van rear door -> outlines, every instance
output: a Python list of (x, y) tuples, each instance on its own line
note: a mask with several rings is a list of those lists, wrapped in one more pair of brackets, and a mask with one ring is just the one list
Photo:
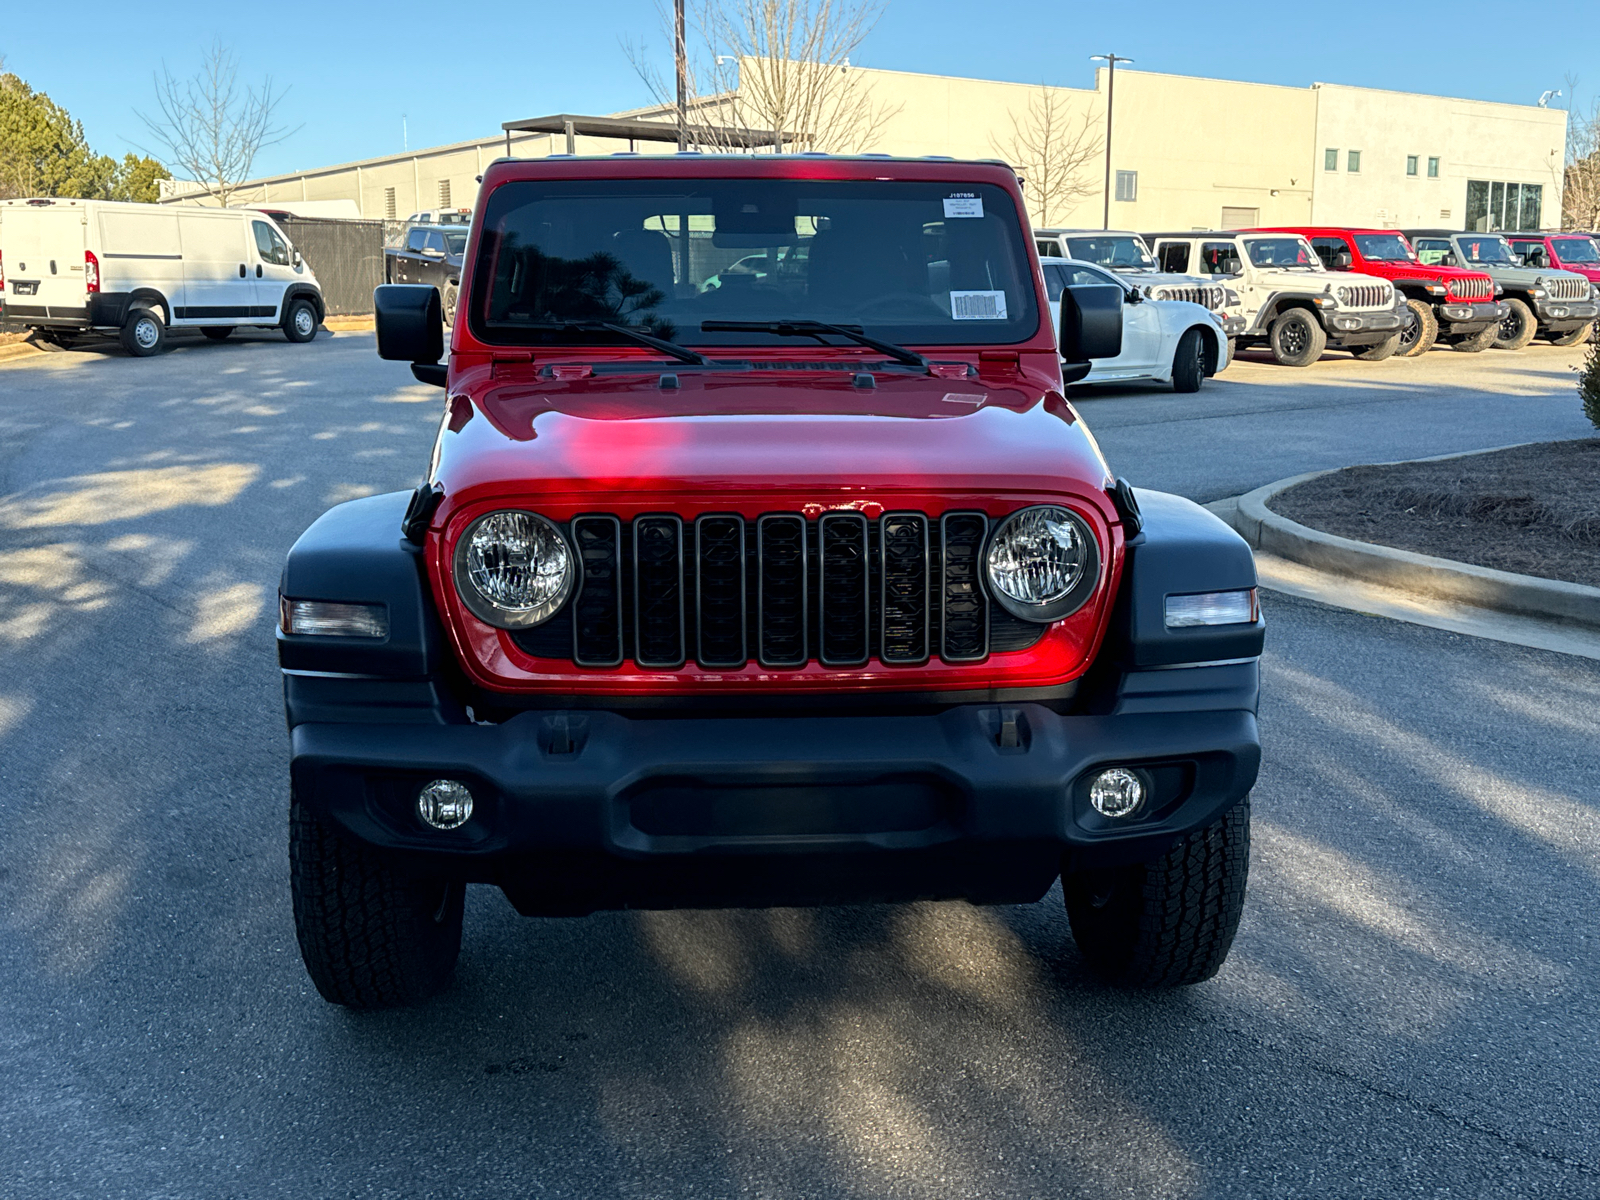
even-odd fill
[(80, 322), (88, 319), (85, 274), (85, 211), (81, 206), (52, 203), (5, 205), (0, 212), (0, 256), (4, 263), (6, 283), (5, 305), (7, 318), (24, 321), (55, 318)]
[(247, 262), (252, 256), (246, 244), (248, 222), (241, 212), (195, 209), (180, 213), (179, 230), (182, 247), (185, 297), (184, 306), (176, 310), (179, 322), (225, 324), (250, 318), (254, 298), (254, 279), (248, 276)]

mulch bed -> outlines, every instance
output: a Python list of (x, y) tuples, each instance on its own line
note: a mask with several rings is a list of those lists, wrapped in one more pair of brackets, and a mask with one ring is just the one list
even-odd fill
[(1528, 445), (1491, 453), (1434, 462), (1346, 468), (1277, 494), (1269, 508), (1299, 523), (1334, 535), (1522, 574), (1600, 587), (1600, 438)]

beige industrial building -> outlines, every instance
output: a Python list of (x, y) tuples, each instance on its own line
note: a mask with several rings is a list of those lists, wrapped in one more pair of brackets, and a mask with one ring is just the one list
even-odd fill
[[(1202, 229), (1289, 223), (1344, 224), (1380, 227), (1533, 228), (1559, 226), (1567, 113), (1553, 109), (1324, 84), (1301, 88), (1161, 74), (1125, 68), (1117, 71), (1112, 136), (1110, 226), (1143, 230)], [(471, 207), (482, 169), (502, 154), (535, 158), (572, 149), (582, 155), (671, 149), (617, 138), (504, 132), (485, 139), (254, 180), (236, 203), (352, 202), (366, 218), (400, 219), (415, 211)], [(1040, 94), (1040, 86), (854, 68), (877, 104), (891, 110), (868, 149), (889, 154), (1003, 158)], [(1081, 194), (1047, 214), (1034, 210), (1036, 224), (1100, 227), (1103, 217), (1106, 162), (1098, 148), (1077, 168)], [(1090, 128), (1097, 147), (1105, 126), (1108, 77), (1102, 67), (1092, 89), (1048, 89), (1067, 128)], [(190, 184), (169, 185), (165, 202), (205, 201)], [(671, 115), (660, 108), (619, 115), (666, 121)]]

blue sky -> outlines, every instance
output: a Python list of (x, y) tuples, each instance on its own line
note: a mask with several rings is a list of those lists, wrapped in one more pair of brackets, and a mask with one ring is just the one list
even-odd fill
[[(6, 0), (0, 51), (6, 65), (80, 117), (96, 150), (118, 154), (148, 140), (133, 110), (153, 107), (152, 72), (163, 60), (178, 74), (193, 71), (208, 41), (218, 36), (237, 52), (247, 79), (269, 74), (291, 90), (281, 112), (300, 132), (260, 157), (256, 173), (292, 171), (402, 150), (402, 114), (412, 148), (495, 134), (504, 120), (563, 111), (605, 113), (649, 102), (649, 94), (629, 64), (623, 40), (646, 41), (664, 66), (671, 66), (655, 0), (444, 4), (335, 2), (307, 8), (167, 1), (158, 7), (93, 4), (65, 24), (61, 9)], [(864, 66), (1085, 87), (1093, 79), (1087, 55), (1108, 50), (1135, 57), (1138, 69), (1303, 86), (1319, 81), (1528, 103), (1575, 73), (1580, 105), (1600, 94), (1600, 0), (1559, 0), (1539, 6), (1531, 21), (1508, 21), (1506, 4), (1471, 0), (1416, 9), (1373, 0), (1275, 6), (1265, 20), (1236, 16), (1237, 6), (1166, 0), (1049, 3), (1044, 0), (891, 0), (858, 59)]]

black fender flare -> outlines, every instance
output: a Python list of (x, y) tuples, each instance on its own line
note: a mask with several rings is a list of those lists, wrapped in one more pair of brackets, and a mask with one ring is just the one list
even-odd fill
[(145, 287), (139, 287), (130, 292), (126, 310), (122, 316), (125, 322), (127, 313), (136, 308), (157, 308), (161, 310), (164, 323), (171, 328), (173, 317), (173, 309), (167, 298), (157, 289)]
[(1261, 654), (1265, 635), (1264, 617), (1246, 624), (1168, 629), (1164, 621), (1167, 596), (1240, 590), (1259, 586), (1253, 552), (1243, 538), (1213, 513), (1184, 497), (1143, 489), (1133, 489), (1141, 519), (1140, 532), (1125, 543), (1123, 572), (1102, 654), (1124, 670), (1257, 658)]

